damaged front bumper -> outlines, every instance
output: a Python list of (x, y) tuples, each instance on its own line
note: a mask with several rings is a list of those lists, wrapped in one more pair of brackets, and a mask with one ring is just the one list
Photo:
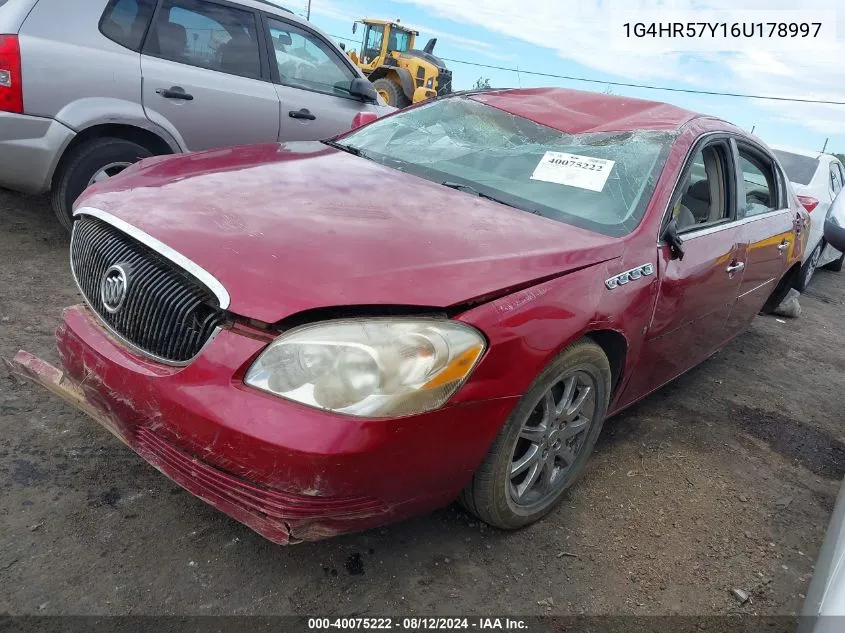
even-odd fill
[(109, 336), (84, 306), (67, 309), (56, 335), (63, 369), (56, 368), (27, 352), (19, 352), (11, 363), (13, 373), (36, 382), (93, 418), (175, 483), (274, 542), (284, 544), (321, 539), (342, 533), (366, 529), (435, 509), (451, 502), (465, 485), (512, 408), (512, 398), (451, 407), (423, 415), (393, 420), (353, 419), (297, 405), (251, 389), (242, 384), (243, 372), (265, 343), (223, 329), (196, 360), (186, 367), (166, 367), (138, 356)]

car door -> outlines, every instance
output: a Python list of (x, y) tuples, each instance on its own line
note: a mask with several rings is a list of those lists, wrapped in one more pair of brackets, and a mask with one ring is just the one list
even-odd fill
[(259, 17), (257, 12), (227, 3), (207, 0), (163, 0), (156, 13), (142, 52), (143, 100), (145, 111), (149, 119), (175, 132), (187, 151), (225, 146), (278, 141), (279, 107), (278, 96), (269, 76), (260, 39)]
[(728, 139), (711, 137), (700, 144), (688, 161), (671, 200), (670, 211), (678, 227), (683, 257), (678, 257), (667, 243), (658, 244), (658, 270), (660, 286), (652, 319), (645, 336), (640, 367), (629, 383), (626, 395), (631, 400), (662, 385), (700, 362), (729, 340), (734, 333), (727, 328), (727, 320), (741, 283), (746, 251), (743, 229), (736, 219), (736, 193), (734, 167)]
[(760, 310), (786, 271), (788, 264), (802, 244), (803, 218), (799, 212), (791, 209), (786, 184), (786, 177), (766, 150), (745, 140), (731, 142), (737, 158), (738, 190), (738, 216), (743, 228), (747, 245), (746, 264), (737, 300), (729, 319), (729, 328), (742, 330)]
[(350, 62), (319, 34), (301, 25), (265, 14), (265, 29), (270, 55), (271, 74), (281, 103), (280, 141), (320, 140), (330, 138), (350, 129), (354, 118), (360, 112), (375, 109), (347, 93), (351, 81), (359, 76), (353, 69)]

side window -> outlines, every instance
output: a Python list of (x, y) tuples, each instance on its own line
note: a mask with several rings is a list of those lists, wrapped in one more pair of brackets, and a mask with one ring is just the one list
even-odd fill
[(839, 171), (840, 175), (840, 183), (841, 181), (844, 187), (845, 185), (845, 168), (842, 164), (837, 162), (835, 164)]
[(293, 87), (329, 94), (348, 95), (350, 83), (357, 76), (326, 43), (312, 33), (281, 21), (270, 19), (269, 26), (279, 75), (280, 83)]
[(101, 33), (113, 41), (125, 47), (135, 51), (139, 50), (145, 33), (148, 27), (156, 4), (155, 0), (110, 0), (103, 13), (99, 26)]
[(756, 152), (739, 146), (739, 163), (741, 175), (745, 190), (745, 198), (739, 205), (739, 217), (750, 217), (771, 211), (779, 208), (778, 189), (771, 163)]
[(842, 188), (842, 184), (841, 175), (838, 167), (836, 163), (832, 163), (830, 167), (830, 174), (831, 188), (834, 196), (840, 192)]
[(144, 50), (145, 53), (178, 62), (230, 74), (253, 78), (260, 78), (260, 58), (255, 13), (199, 0), (165, 0), (157, 16)]
[(721, 141), (704, 147), (695, 154), (684, 175), (679, 188), (673, 199), (672, 214), (676, 221), (679, 231), (687, 231), (724, 221), (731, 217), (728, 193), (727, 147)]

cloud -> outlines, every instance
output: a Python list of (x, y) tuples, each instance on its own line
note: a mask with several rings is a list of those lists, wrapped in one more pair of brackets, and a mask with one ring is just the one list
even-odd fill
[[(795, 0), (581, 0), (562, 6), (561, 0), (535, 0), (526, 9), (513, 4), (512, 0), (486, 0), (482, 3), (463, 0), (400, 0), (453, 22), (473, 25), (502, 36), (547, 49), (562, 58), (576, 62), (587, 68), (633, 81), (729, 92), (845, 101), (845, 49), (840, 45), (804, 52), (769, 52), (751, 49), (735, 53), (621, 53), (610, 46), (614, 9), (671, 10), (709, 9), (722, 10), (796, 10)], [(837, 106), (754, 100), (748, 103), (771, 113), (772, 120), (798, 125), (823, 134), (845, 133), (845, 106)], [(837, 32), (845, 35), (845, 0), (801, 0), (800, 9), (838, 10)], [(655, 93), (656, 98), (665, 98), (666, 93)], [(479, 45), (478, 52), (486, 50)]]

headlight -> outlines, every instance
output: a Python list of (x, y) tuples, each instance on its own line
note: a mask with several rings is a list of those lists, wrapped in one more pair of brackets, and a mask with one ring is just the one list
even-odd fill
[(359, 417), (393, 417), (410, 415), (439, 408), (453, 395), (469, 375), (484, 352), (486, 343), (482, 335), (472, 327), (454, 321), (418, 318), (364, 318), (324, 322), (291, 330), (270, 344), (249, 369), (245, 378), (246, 384), (290, 400), (314, 407)]
[(434, 81), (433, 77), (431, 78), (429, 78), (426, 83), (426, 88), (427, 88), (431, 89), (433, 86), (433, 81)]

